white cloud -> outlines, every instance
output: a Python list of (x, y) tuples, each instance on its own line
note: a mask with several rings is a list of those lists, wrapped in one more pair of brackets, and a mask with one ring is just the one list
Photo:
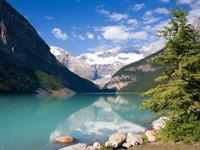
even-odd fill
[(79, 35), (79, 39), (82, 40), (86, 40), (84, 39), (86, 38), (81, 35)]
[(112, 46), (111, 45), (107, 45), (103, 44), (98, 46), (97, 47), (89, 48), (86, 50), (96, 52), (108, 50), (112, 48)]
[(110, 19), (114, 21), (119, 21), (125, 19), (129, 18), (128, 17), (128, 16), (129, 15), (125, 14), (116, 13), (115, 12), (110, 15), (109, 16)]
[(154, 23), (160, 20), (162, 18), (156, 17), (152, 17), (150, 18), (146, 18), (144, 22), (144, 24), (149, 24)]
[(169, 26), (168, 21), (169, 23), (169, 19), (167, 20), (163, 20), (165, 21), (160, 22), (157, 24), (151, 27), (151, 31), (156, 32), (159, 30), (163, 30), (164, 28), (164, 26)]
[(128, 23), (134, 26), (137, 25), (138, 25), (138, 21), (135, 19), (128, 19), (127, 23)]
[(52, 28), (52, 33), (54, 36), (55, 37), (58, 39), (67, 40), (68, 38), (67, 34), (62, 32), (63, 31), (59, 28), (54, 28), (53, 30)]
[(165, 14), (165, 15), (169, 14), (169, 12), (166, 8), (162, 7), (164, 8), (158, 8), (154, 11), (160, 14)]
[(178, 0), (178, 3), (183, 4), (191, 4), (192, 2), (192, 0)]
[(200, 18), (200, 12), (199, 14), (200, 6), (200, 1), (198, 0), (194, 1), (193, 2), (191, 5), (191, 11), (190, 9), (188, 17), (189, 23), (194, 24), (192, 23)]
[(162, 2), (167, 3), (171, 0), (160, 0)]
[(104, 15), (108, 17), (109, 17), (110, 20), (115, 21), (120, 21), (124, 19), (127, 19), (128, 17), (128, 15), (126, 14), (118, 13), (114, 12), (112, 13), (104, 9), (99, 6), (98, 6), (96, 10), (98, 11), (96, 12), (100, 12), (99, 13)]
[(101, 40), (102, 38), (99, 34), (97, 37), (98, 40)]
[(49, 20), (53, 20), (53, 17), (49, 16), (45, 16), (45, 19)]
[(145, 14), (145, 16), (152, 16), (153, 12), (152, 14), (152, 11), (146, 11)]
[(148, 35), (146, 31), (138, 31), (140, 32), (130, 33), (130, 34), (129, 38), (132, 39), (146, 39)]
[(135, 32), (130, 31), (130, 29), (124, 26), (106, 26), (108, 27), (103, 27), (101, 30), (103, 31), (102, 34), (105, 39), (115, 41), (117, 42), (122, 41), (126, 41), (132, 39), (146, 39), (148, 34), (145, 31)]
[(146, 31), (149, 31), (152, 27), (149, 25), (145, 26), (142, 28)]
[(117, 63), (121, 63), (125, 65), (126, 65), (141, 59), (144, 58), (143, 55), (144, 54), (137, 54), (132, 52), (126, 53), (120, 52), (121, 47), (116, 47), (111, 49), (107, 49), (111, 46), (103, 45), (96, 48), (92, 48), (88, 50), (97, 51), (94, 53), (88, 53), (82, 54), (76, 58), (84, 58), (84, 62), (90, 65), (99, 64), (97, 65), (113, 64), (113, 65)]
[(154, 23), (160, 20), (162, 18), (158, 17), (154, 17), (152, 11), (149, 11), (145, 12), (145, 13), (143, 17), (143, 21), (144, 19), (143, 23), (145, 24), (149, 24)]
[(138, 3), (140, 4), (135, 4), (133, 8), (133, 10), (137, 11), (145, 7), (145, 4), (143, 3)]
[(104, 9), (97, 9), (97, 11), (101, 14), (105, 15), (109, 15), (110, 13), (110, 12)]
[(143, 56), (147, 56), (156, 52), (160, 50), (164, 47), (165, 41), (164, 39), (158, 38), (154, 38), (152, 37), (153, 40), (144, 45), (140, 48), (140, 52), (141, 52), (145, 55)]
[(105, 27), (101, 30), (103, 30), (103, 37), (108, 40), (114, 40), (119, 41), (128, 40), (129, 38), (129, 33), (125, 27), (123, 26), (108, 26), (106, 27)]
[(94, 35), (92, 33), (88, 32), (86, 35), (88, 39), (94, 39)]

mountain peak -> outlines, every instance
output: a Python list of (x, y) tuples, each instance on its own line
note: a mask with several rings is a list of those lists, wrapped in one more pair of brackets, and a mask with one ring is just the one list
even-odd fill
[(68, 54), (70, 53), (65, 50), (59, 47), (54, 46), (50, 46), (50, 50), (53, 55), (56, 56), (64, 54)]

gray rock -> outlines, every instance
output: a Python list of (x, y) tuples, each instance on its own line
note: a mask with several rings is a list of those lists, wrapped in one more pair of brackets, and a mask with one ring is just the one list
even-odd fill
[(109, 139), (109, 140), (112, 144), (113, 145), (119, 145), (123, 143), (126, 139), (126, 135), (122, 133), (116, 133), (112, 135), (111, 135)]
[(119, 147), (119, 143), (115, 141), (112, 142), (112, 147), (114, 148), (118, 148)]
[(59, 149), (60, 150), (87, 150), (87, 145), (84, 143), (80, 143), (73, 145), (69, 146)]
[(87, 149), (90, 150), (98, 150), (98, 148), (93, 146), (88, 146)]
[(96, 143), (93, 143), (93, 147), (100, 148), (101, 146), (102, 145), (98, 142), (94, 142)]
[(140, 145), (143, 144), (142, 135), (139, 134), (129, 133), (127, 135), (126, 143), (127, 143), (134, 146), (136, 145)]
[(158, 119), (152, 122), (153, 129), (157, 131), (158, 131), (165, 127), (167, 119), (168, 121), (169, 119), (169, 118), (165, 116), (163, 116)]
[(156, 141), (156, 137), (157, 133), (155, 130), (147, 130), (145, 133), (146, 137), (147, 135), (148, 142), (155, 142)]
[(128, 147), (129, 149), (132, 145), (128, 143), (123, 143), (123, 145), (122, 146), (128, 149)]

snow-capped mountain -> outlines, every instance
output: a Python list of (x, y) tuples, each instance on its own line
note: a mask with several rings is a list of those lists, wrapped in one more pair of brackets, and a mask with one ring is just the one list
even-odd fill
[(119, 70), (122, 67), (126, 65), (144, 58), (143, 54), (136, 52), (131, 51), (131, 48), (121, 49), (123, 48), (118, 47), (111, 49), (102, 51), (98, 51), (93, 53), (84, 53), (76, 57), (71, 54), (63, 49), (58, 47), (52, 46), (51, 47), (51, 53), (55, 55), (58, 60), (62, 63), (71, 71), (85, 78), (90, 79), (94, 81), (98, 84), (101, 84), (101, 82), (106, 82), (111, 78), (113, 74)]
[[(127, 49), (123, 49), (119, 47), (115, 47), (117, 48), (91, 53), (86, 53), (82, 54), (79, 56), (77, 56), (77, 58), (89, 65), (95, 68), (98, 79), (96, 83), (107, 81), (111, 78), (114, 73), (124, 66), (136, 61), (137, 61), (143, 58), (143, 54), (134, 52), (132, 52), (131, 53), (130, 48), (128, 52)], [(106, 79), (108, 80), (105, 80)]]
[(81, 55), (76, 58), (78, 58), (82, 60), (86, 63), (90, 65), (111, 65), (118, 66), (118, 64), (122, 64), (122, 67), (125, 63), (125, 65), (141, 59), (143, 58), (143, 54), (137, 53), (137, 52), (125, 51), (128, 49), (123, 49), (119, 47), (117, 47), (112, 49), (101, 51), (100, 51), (93, 53), (87, 53), (81, 54)]
[(50, 46), (51, 53), (63, 64), (71, 71), (80, 76), (84, 78), (91, 79), (92, 81), (95, 77), (95, 73), (93, 68), (87, 64), (83, 62), (79, 59), (75, 57), (71, 54), (65, 50), (61, 48), (53, 46)]

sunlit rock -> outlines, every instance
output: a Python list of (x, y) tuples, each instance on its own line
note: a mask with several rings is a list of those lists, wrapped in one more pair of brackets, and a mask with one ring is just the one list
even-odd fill
[(68, 144), (73, 142), (76, 140), (72, 137), (68, 136), (59, 136), (61, 137), (56, 137), (53, 141), (57, 143), (64, 144)]
[(98, 148), (93, 146), (89, 146), (88, 145), (87, 150), (98, 150)]
[(169, 119), (169, 118), (165, 116), (163, 116), (158, 119), (152, 122), (153, 129), (158, 131), (165, 127), (167, 119), (168, 121)]
[(84, 143), (80, 143), (70, 146), (65, 147), (58, 150), (86, 150), (87, 149), (87, 145)]
[(122, 147), (128, 148), (127, 149), (131, 147), (132, 145), (128, 143), (123, 143)]
[(120, 132), (116, 133), (110, 136), (109, 140), (112, 144), (116, 144), (117, 146), (116, 147), (118, 147), (118, 145), (121, 145), (126, 139), (126, 135), (123, 133), (118, 133)]
[(146, 137), (147, 135), (148, 142), (155, 142), (156, 141), (156, 137), (157, 133), (155, 130), (147, 130), (145, 133)]
[(102, 145), (98, 142), (94, 142), (93, 145), (93, 147), (100, 148), (101, 146)]
[(140, 134), (128, 133), (127, 136), (126, 143), (127, 143), (134, 146), (136, 145), (140, 145), (143, 144), (142, 135)]
[(87, 149), (90, 150), (98, 150), (98, 148), (93, 146), (88, 146)]

